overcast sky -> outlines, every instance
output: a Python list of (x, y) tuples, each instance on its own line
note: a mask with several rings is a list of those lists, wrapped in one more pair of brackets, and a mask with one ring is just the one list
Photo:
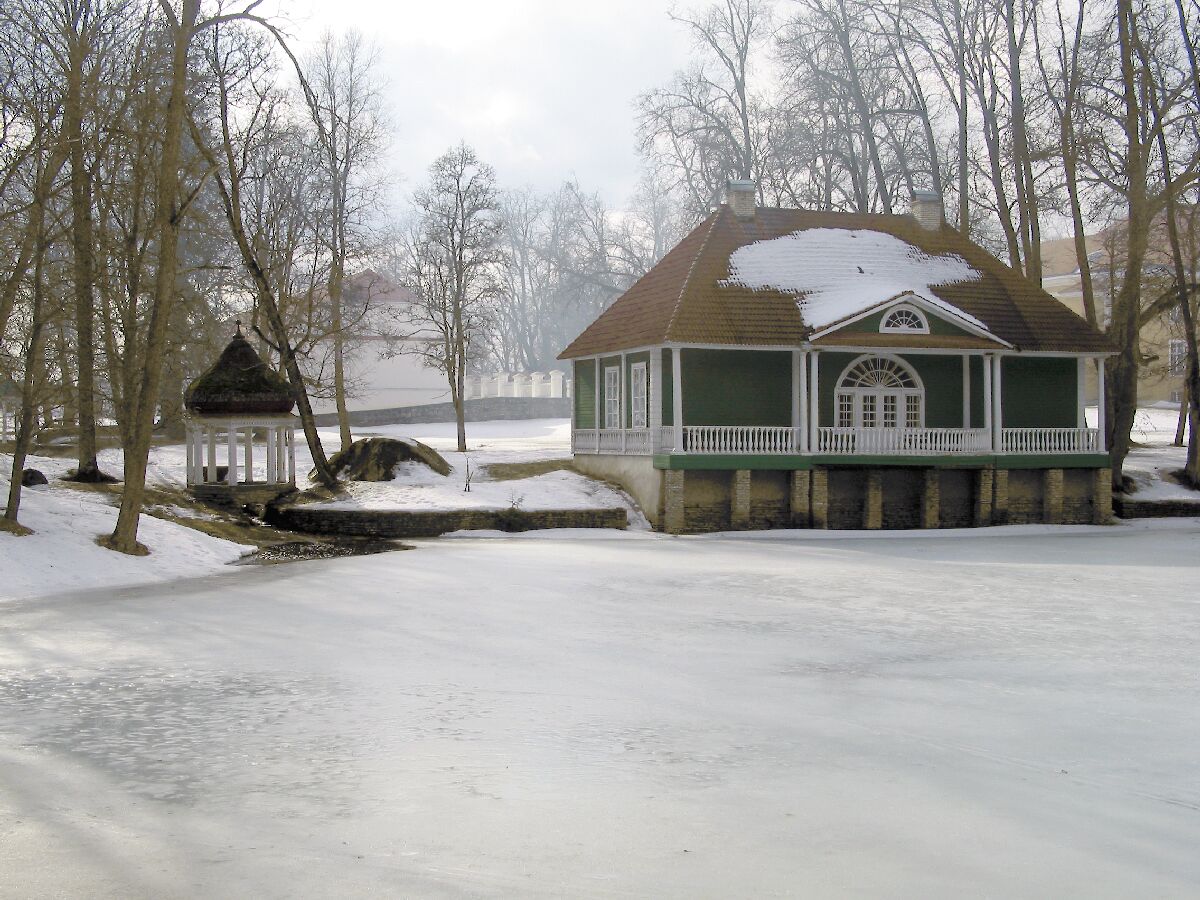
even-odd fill
[(598, 0), (591, 2), (536, 0), (275, 0), (298, 50), (326, 30), (359, 29), (378, 43), (394, 127), (390, 162), (409, 190), (421, 181), (431, 160), (462, 138), (496, 168), (501, 186), (552, 189), (569, 177), (577, 177), (585, 189), (600, 191), (611, 206), (622, 206), (640, 174), (635, 142), (633, 103), (639, 92), (662, 83), (687, 63), (692, 46), (684, 31), (667, 17), (668, 8), (690, 5), (663, 0)]

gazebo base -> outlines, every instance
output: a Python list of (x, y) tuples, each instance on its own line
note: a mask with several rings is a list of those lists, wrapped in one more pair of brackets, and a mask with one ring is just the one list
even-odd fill
[(216, 504), (237, 506), (269, 504), (284, 495), (296, 490), (295, 486), (284, 483), (270, 483), (256, 482), (233, 485), (222, 482), (188, 485), (188, 491), (197, 499)]

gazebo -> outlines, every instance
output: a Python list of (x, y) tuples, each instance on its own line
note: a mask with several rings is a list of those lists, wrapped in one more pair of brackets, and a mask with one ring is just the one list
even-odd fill
[[(239, 322), (237, 332), (214, 365), (189, 386), (184, 397), (187, 410), (187, 485), (194, 494), (208, 498), (252, 502), (272, 499), (295, 486), (295, 418), (291, 412), (295, 402), (289, 383), (267, 366), (242, 334)], [(225, 465), (218, 466), (219, 454)]]
[(18, 385), (5, 374), (0, 373), (0, 441), (14, 440), (17, 428), (17, 417), (21, 402), (21, 391)]

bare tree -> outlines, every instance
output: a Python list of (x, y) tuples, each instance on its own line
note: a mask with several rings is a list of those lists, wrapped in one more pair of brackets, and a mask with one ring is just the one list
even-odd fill
[(408, 337), (416, 339), (426, 365), (445, 373), (456, 415), (458, 451), (466, 452), (464, 396), (465, 376), (473, 356), (479, 355), (490, 303), (497, 293), (496, 267), (502, 259), (498, 243), (501, 227), (498, 215), (499, 204), (493, 168), (480, 161), (472, 149), (463, 142), (438, 158), (430, 167), (428, 183), (413, 194), (418, 216), (403, 237), (400, 279), (417, 297), (402, 322)]
[(370, 179), (386, 140), (380, 86), (377, 70), (377, 53), (358, 32), (350, 32), (339, 38), (327, 33), (307, 65), (310, 90), (306, 95), (312, 119), (316, 127), (328, 207), (321, 219), (321, 235), (329, 256), (327, 291), (331, 315), (331, 336), (333, 344), (333, 390), (338, 416), (342, 450), (347, 449), (352, 441), (346, 402), (345, 354), (348, 328), (344, 306), (344, 285), (347, 265), (368, 252), (369, 217), (379, 206), (378, 185)]

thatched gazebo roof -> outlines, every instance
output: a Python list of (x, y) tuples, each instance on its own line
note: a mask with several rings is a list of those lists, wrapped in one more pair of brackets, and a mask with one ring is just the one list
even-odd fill
[(185, 392), (185, 404), (190, 412), (201, 415), (282, 415), (290, 412), (295, 402), (289, 383), (264, 363), (252, 346), (241, 333), (240, 324), (237, 333), (211, 368), (192, 383)]

